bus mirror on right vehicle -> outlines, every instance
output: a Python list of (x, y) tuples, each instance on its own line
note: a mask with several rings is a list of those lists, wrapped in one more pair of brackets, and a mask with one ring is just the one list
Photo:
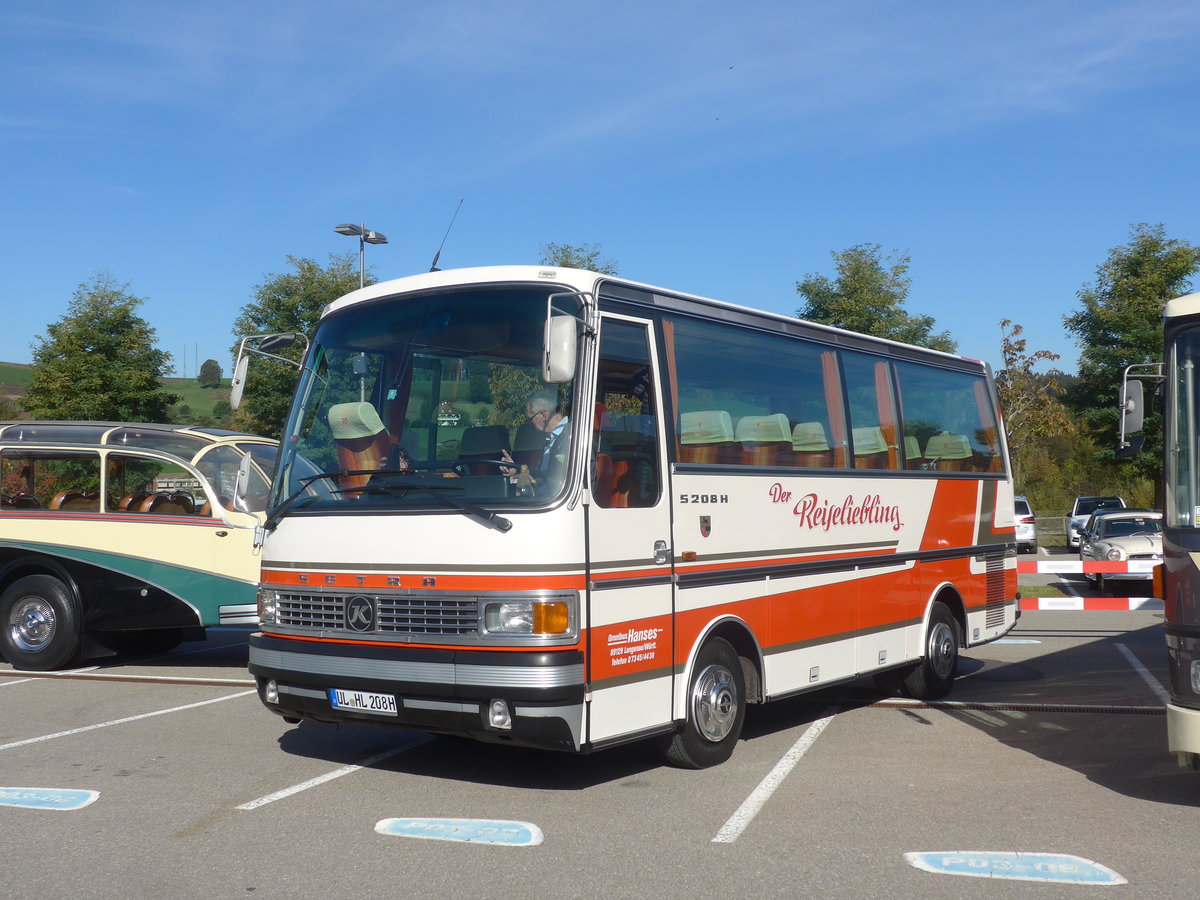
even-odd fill
[(1130, 379), (1125, 381), (1123, 386), (1121, 408), (1122, 416), (1122, 433), (1127, 435), (1140, 432), (1143, 426), (1144, 408), (1144, 391), (1142, 381), (1135, 379)]
[(555, 315), (547, 318), (545, 330), (542, 380), (548, 384), (559, 384), (570, 381), (574, 374), (576, 358), (576, 330), (577, 320), (571, 315)]
[(1137, 434), (1143, 428), (1144, 412), (1144, 389), (1142, 381), (1134, 377), (1130, 377), (1127, 371), (1123, 380), (1120, 398), (1120, 435), (1115, 456), (1119, 459), (1131, 458), (1139, 453), (1144, 443), (1144, 435)]

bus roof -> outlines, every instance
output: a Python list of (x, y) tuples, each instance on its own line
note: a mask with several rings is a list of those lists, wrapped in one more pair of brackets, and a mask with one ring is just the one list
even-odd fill
[(1185, 316), (1200, 314), (1200, 293), (1192, 293), (1167, 301), (1163, 311), (1163, 318), (1168, 319)]
[(440, 270), (376, 283), (351, 292), (330, 303), (323, 311), (322, 317), (358, 304), (397, 294), (471, 285), (544, 282), (562, 285), (584, 292), (592, 292), (601, 284), (621, 286), (654, 294), (658, 300), (674, 298), (720, 310), (742, 313), (825, 332), (833, 338), (848, 337), (867, 340), (985, 366), (982, 362), (971, 358), (888, 339), (865, 335), (836, 327), (701, 296), (660, 287), (592, 271), (550, 266), (511, 265)]

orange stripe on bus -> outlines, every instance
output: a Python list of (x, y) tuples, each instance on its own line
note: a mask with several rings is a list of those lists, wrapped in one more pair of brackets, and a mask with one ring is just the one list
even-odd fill
[(321, 588), (333, 587), (351, 589), (414, 589), (471, 591), (564, 590), (585, 590), (586, 583), (583, 575), (524, 575), (518, 576), (480, 575), (464, 575), (433, 573), (356, 573), (304, 572), (272, 570), (262, 570), (261, 581), (265, 584), (294, 587)]

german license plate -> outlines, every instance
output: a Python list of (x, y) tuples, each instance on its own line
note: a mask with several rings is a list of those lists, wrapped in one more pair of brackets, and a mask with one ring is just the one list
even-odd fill
[(379, 715), (392, 716), (398, 716), (397, 702), (395, 695), (330, 688), (329, 693), (331, 704), (334, 708)]

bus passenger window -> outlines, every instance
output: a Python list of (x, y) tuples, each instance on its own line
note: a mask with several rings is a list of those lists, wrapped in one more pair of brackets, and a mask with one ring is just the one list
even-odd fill
[(857, 353), (843, 353), (842, 360), (850, 418), (855, 468), (878, 469), (896, 469), (900, 467), (900, 457), (897, 439), (897, 419), (892, 389), (889, 362)]

